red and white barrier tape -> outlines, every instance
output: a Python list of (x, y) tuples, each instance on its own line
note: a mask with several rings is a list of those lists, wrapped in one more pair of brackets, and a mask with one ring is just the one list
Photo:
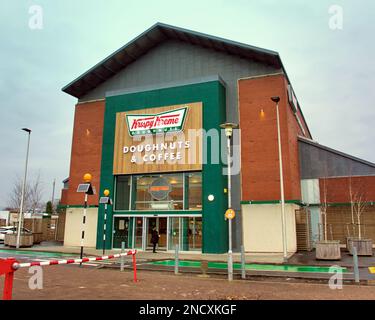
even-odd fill
[(99, 261), (111, 259), (118, 258), (125, 256), (135, 255), (137, 251), (136, 250), (132, 250), (125, 253), (117, 254), (99, 257), (95, 257), (79, 259), (56, 260), (45, 261), (41, 262), (21, 263), (14, 263), (13, 265), (13, 269), (16, 270), (20, 268), (25, 268), (33, 266), (45, 266), (52, 265), (73, 264), (82, 263), (94, 261)]

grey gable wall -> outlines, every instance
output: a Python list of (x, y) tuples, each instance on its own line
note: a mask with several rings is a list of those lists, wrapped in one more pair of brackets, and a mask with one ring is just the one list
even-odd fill
[[(282, 72), (282, 70), (254, 61), (245, 60), (236, 56), (173, 40), (169, 40), (159, 45), (150, 51), (123, 70), (90, 92), (78, 101), (81, 102), (104, 98), (108, 92), (126, 90), (132, 88), (138, 88), (154, 86), (159, 86), (165, 84), (176, 83), (176, 85), (190, 79), (196, 82), (200, 79), (218, 75), (223, 79), (226, 85), (226, 109), (227, 121), (239, 123), (238, 105), (237, 80), (241, 78), (270, 74)], [(232, 196), (233, 208), (240, 213), (240, 198), (241, 192), (240, 175), (237, 175), (232, 178)], [(233, 225), (233, 242), (234, 250), (238, 251), (240, 247), (242, 236), (241, 219), (235, 219)], [(242, 137), (243, 140), (248, 137)]]
[(338, 153), (327, 150), (299, 140), (300, 169), (301, 179), (312, 179), (334, 177), (357, 176), (375, 175), (375, 166), (360, 161), (352, 158), (352, 159)]
[(275, 73), (283, 71), (257, 62), (247, 60), (231, 55), (178, 41), (171, 40), (163, 43), (150, 51), (120, 72), (90, 92), (79, 100), (80, 102), (104, 98), (107, 92), (139, 87), (157, 85), (174, 82), (178, 83), (186, 80), (193, 79), (205, 78), (209, 76), (218, 75), (224, 80), (227, 86), (227, 98), (228, 120), (233, 121), (238, 121), (237, 98), (237, 80), (241, 78)]

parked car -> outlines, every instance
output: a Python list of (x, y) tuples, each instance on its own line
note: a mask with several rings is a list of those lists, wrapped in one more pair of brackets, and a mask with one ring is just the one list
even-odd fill
[[(13, 226), (9, 226), (7, 227), (0, 227), (0, 242), (4, 242), (5, 236), (5, 234), (9, 234), (16, 233), (17, 229), (18, 228)], [(22, 231), (22, 233), (27, 234), (31, 234), (33, 233), (29, 230), (25, 228), (23, 228)]]

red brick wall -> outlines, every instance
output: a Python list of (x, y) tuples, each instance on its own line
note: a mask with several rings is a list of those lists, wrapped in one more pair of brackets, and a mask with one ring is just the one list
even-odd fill
[[(66, 204), (71, 205), (83, 205), (84, 199), (84, 194), (76, 192), (78, 184), (83, 183), (83, 175), (86, 173), (91, 173), (93, 177), (92, 184), (96, 187), (97, 193), (99, 192), (101, 164), (102, 142), (105, 102), (103, 101), (98, 101), (89, 103), (77, 104), (75, 110), (74, 126), (73, 133), (71, 159), (69, 181), (69, 186)], [(94, 196), (89, 196), (89, 205), (98, 205), (98, 194)]]
[(352, 193), (363, 194), (363, 200), (369, 202), (375, 201), (375, 176), (363, 176), (361, 177), (348, 177), (334, 178), (320, 179), (319, 181), (321, 202), (323, 202), (324, 196), (324, 185), (326, 186), (327, 202), (332, 203), (350, 203), (350, 195), (349, 191), (350, 179), (352, 186)]
[[(239, 80), (239, 106), (240, 112), (241, 146), (242, 200), (254, 200), (263, 201), (280, 199), (280, 188), (277, 131), (276, 110), (275, 104), (269, 97), (276, 96), (280, 97), (279, 109), (283, 164), (285, 200), (297, 200), (301, 199), (297, 134), (302, 134), (288, 101), (287, 88), (287, 81), (283, 75), (276, 75)], [(263, 117), (261, 113), (262, 108), (264, 112)], [(300, 117), (302, 123), (304, 118)]]
[(61, 192), (60, 205), (67, 205), (68, 203), (68, 189), (62, 189)]

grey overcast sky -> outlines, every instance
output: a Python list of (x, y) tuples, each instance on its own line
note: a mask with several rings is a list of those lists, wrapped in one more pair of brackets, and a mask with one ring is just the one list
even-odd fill
[[(27, 136), (20, 128), (27, 126), (32, 129), (29, 169), (30, 179), (40, 170), (44, 184), (45, 200), (51, 198), (53, 178), (57, 181), (57, 197), (62, 186), (61, 182), (69, 173), (70, 156), (75, 98), (62, 92), (61, 88), (82, 73), (157, 22), (161, 22), (273, 50), (279, 52), (289, 76), (314, 139), (320, 143), (375, 163), (375, 111), (374, 107), (375, 93), (375, 46), (374, 42), (375, 26), (375, 0), (352, 1), (250, 0), (177, 1), (161, 0), (116, 1), (70, 0), (0, 0), (0, 105), (1, 109), (0, 208), (8, 205), (8, 196), (15, 175), (23, 175)], [(34, 15), (28, 11), (34, 4), (42, 7), (43, 29), (33, 29), (29, 27), (30, 18)], [(332, 29), (333, 15), (329, 10), (335, 5), (341, 7), (343, 15), (342, 28)]]

